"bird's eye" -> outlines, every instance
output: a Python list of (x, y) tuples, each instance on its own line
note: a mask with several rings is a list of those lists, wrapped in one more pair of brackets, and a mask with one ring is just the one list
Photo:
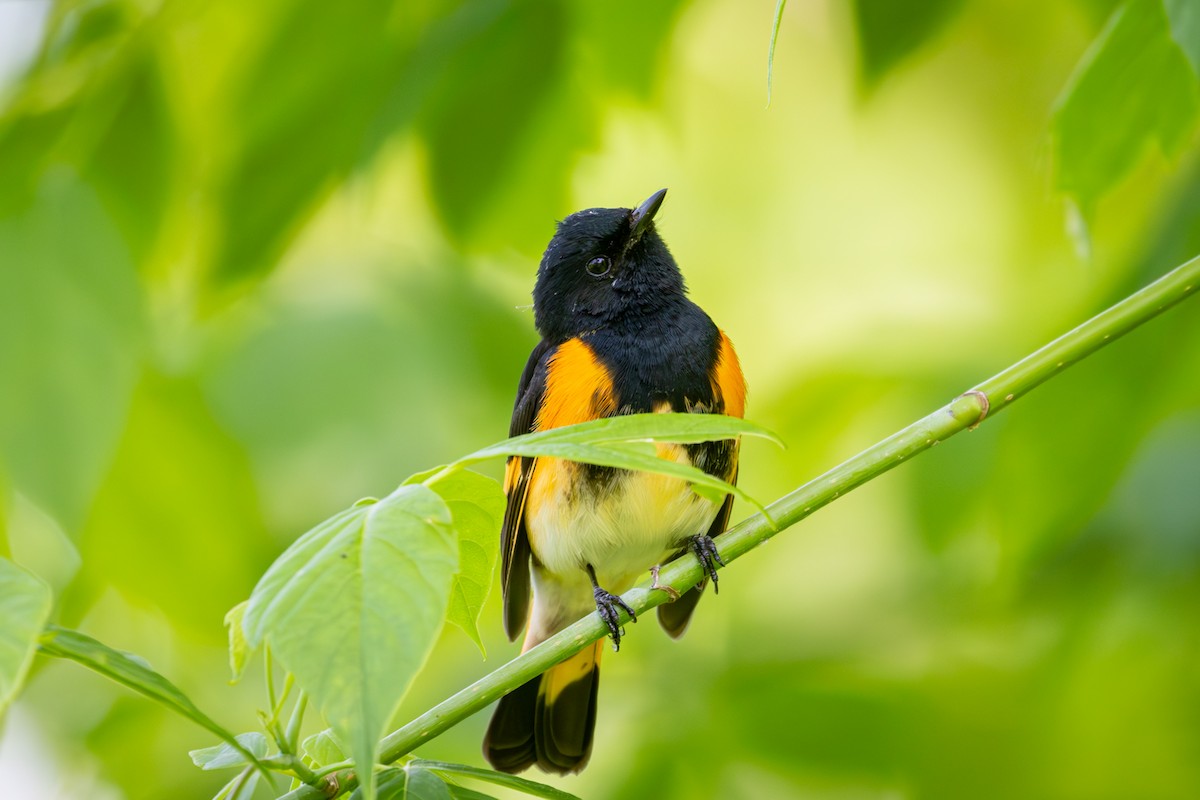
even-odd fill
[(610, 270), (610, 260), (606, 257), (601, 256), (592, 259), (587, 263), (586, 268), (589, 275), (599, 278), (608, 274)]

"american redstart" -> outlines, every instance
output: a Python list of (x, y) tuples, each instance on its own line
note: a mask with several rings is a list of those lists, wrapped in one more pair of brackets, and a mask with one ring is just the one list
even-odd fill
[[(636, 208), (594, 208), (572, 214), (560, 223), (541, 260), (533, 293), (535, 324), (541, 336), (520, 379), (509, 435), (516, 435), (628, 413), (675, 411), (743, 416), (746, 386), (732, 342), (685, 293), (684, 279), (653, 222), (666, 194), (664, 188)], [(733, 497), (717, 502), (701, 497), (682, 479), (549, 458), (513, 457), (508, 461), (505, 480), (507, 503), (501, 534), (504, 625), (510, 640), (525, 628), (524, 652), (595, 608), (608, 625), (615, 648), (620, 644), (619, 608), (634, 613), (619, 597), (646, 571), (688, 550), (699, 558), (716, 589), (719, 556), (712, 540), (727, 527)], [(596, 717), (601, 640), (500, 699), (484, 740), (484, 755), (496, 769), (515, 774), (536, 763), (545, 772), (579, 772), (589, 760)], [(736, 481), (739, 449), (737, 439), (686, 445), (656, 444), (659, 456), (690, 464), (730, 482)], [(658, 609), (659, 622), (673, 638), (684, 632), (708, 578)]]

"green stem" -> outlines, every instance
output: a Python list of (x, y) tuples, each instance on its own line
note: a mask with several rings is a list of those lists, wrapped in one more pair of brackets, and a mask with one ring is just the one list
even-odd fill
[[(971, 429), (1051, 377), (1196, 292), (1200, 284), (1200, 257), (1183, 265), (940, 408), (769, 505), (768, 510), (779, 526), (774, 529), (761, 513), (748, 518), (718, 537), (719, 552), (726, 563), (732, 562), (839, 497), (964, 429)], [(596, 614), (590, 614), (539, 645), (527, 651), (384, 738), (380, 750), (381, 763), (394, 762), (606, 634), (608, 630)], [(327, 775), (318, 786), (304, 785), (284, 796), (284, 800), (315, 800), (345, 792), (356, 783), (351, 770)], [(680, 558), (662, 568), (658, 581), (681, 592), (705, 577), (696, 558)], [(639, 586), (622, 597), (639, 615), (666, 601), (667, 593)]]

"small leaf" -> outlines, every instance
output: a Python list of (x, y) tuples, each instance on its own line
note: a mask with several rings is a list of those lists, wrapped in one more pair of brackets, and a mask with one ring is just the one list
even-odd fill
[(0, 558), (0, 716), (19, 692), (37, 648), (38, 639), (50, 614), (52, 603), (51, 590), (43, 581), (7, 559)]
[(257, 787), (260, 774), (251, 768), (247, 768), (229, 782), (214, 796), (213, 800), (252, 800)]
[(341, 762), (347, 759), (346, 751), (332, 730), (323, 730), (305, 739), (302, 744), (303, 751), (318, 765), (323, 766)]
[(444, 776), (448, 775), (473, 779), (516, 790), (533, 796), (550, 800), (580, 800), (576, 796), (551, 786), (520, 777), (483, 768), (455, 763), (415, 759), (406, 766), (432, 771)]
[(229, 647), (229, 655), (231, 674), (230, 684), (236, 684), (241, 678), (247, 661), (253, 652), (245, 638), (242, 623), (248, 601), (243, 601), (231, 609), (224, 618), (224, 622), (228, 629)]
[(777, 0), (772, 27), (768, 55), (767, 82), (767, 104), (770, 105), (773, 82), (773, 67), (775, 52), (778, 36), (782, 21), (783, 12), (786, 4), (786, 0)]
[(248, 761), (243, 753), (248, 751), (261, 760), (267, 753), (268, 745), (266, 736), (258, 731), (239, 734), (235, 737), (242, 748), (241, 752), (227, 743), (189, 751), (194, 764), (204, 770), (214, 770), (247, 765)]
[(487, 654), (477, 627), (483, 603), (491, 590), (496, 555), (499, 549), (499, 530), (505, 506), (505, 496), (498, 482), (472, 471), (460, 470), (430, 485), (445, 501), (450, 509), (458, 536), (458, 551), (459, 569), (453, 580), (447, 619), (465, 632), (476, 644), (485, 658)]
[(270, 567), (252, 593), (242, 626), (250, 646), (270, 645), (272, 655), (294, 674), (351, 752), (364, 782), (365, 797), (373, 794), (374, 770), (379, 738), (411, 682), (423, 664), (444, 622), (453, 577), (457, 570), (457, 544), (450, 510), (443, 499), (424, 485), (404, 485), (378, 503), (346, 510), (303, 535)]
[[(1175, 156), (1189, 140), (1200, 114), (1200, 85), (1188, 59), (1174, 38), (1161, 0), (1127, 0), (1112, 15), (1102, 32), (1081, 60), (1056, 105), (1051, 129), (1057, 188), (1069, 195), (1078, 205), (1083, 222), (1089, 222), (1098, 199), (1128, 173), (1152, 145), (1168, 156)], [(1179, 16), (1181, 26), (1188, 18)]]
[(174, 684), (152, 669), (139, 657), (113, 649), (80, 632), (50, 625), (39, 639), (40, 650), (45, 654), (74, 661), (163, 705), (215, 734), (243, 756), (248, 763), (260, 766), (255, 755), (245, 748), (232, 734), (203, 713)]

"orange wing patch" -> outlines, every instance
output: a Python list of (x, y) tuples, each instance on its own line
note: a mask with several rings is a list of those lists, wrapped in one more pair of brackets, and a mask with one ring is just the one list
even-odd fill
[(611, 416), (616, 410), (612, 379), (606, 367), (600, 363), (591, 349), (581, 339), (571, 339), (559, 346), (548, 363), (545, 394), (534, 425), (536, 430), (545, 430)]
[(726, 415), (740, 418), (744, 416), (746, 393), (746, 383), (731, 341), (723, 331), (720, 334), (720, 344), (711, 375), (714, 394), (724, 405), (724, 411)]

